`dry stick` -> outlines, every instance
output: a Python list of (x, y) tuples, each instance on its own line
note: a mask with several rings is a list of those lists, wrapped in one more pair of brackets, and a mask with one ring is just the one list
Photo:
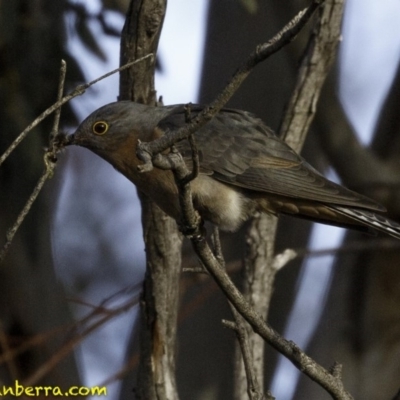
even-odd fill
[(76, 326), (82, 322), (80, 321), (76, 322), (58, 326), (57, 327), (44, 333), (38, 334), (29, 339), (24, 340), (18, 347), (13, 346), (8, 352), (2, 352), (0, 356), (0, 365), (4, 363), (8, 363), (12, 359), (34, 347), (44, 345), (50, 340), (66, 330)]
[[(205, 239), (205, 234), (198, 222), (198, 217), (196, 212), (193, 207), (192, 199), (187, 177), (191, 175), (179, 153), (171, 153), (166, 164), (172, 166), (177, 185), (179, 189), (181, 209), (185, 212), (184, 216), (188, 226), (192, 230), (191, 239), (196, 252), (197, 253), (207, 269), (216, 281), (230, 301), (239, 312), (252, 326), (255, 331), (280, 352), (286, 356), (309, 376), (318, 382), (337, 398), (350, 400), (351, 398), (344, 390), (341, 381), (336, 376), (332, 375), (322, 367), (317, 364), (297, 347), (294, 343), (288, 341), (280, 336), (271, 328), (267, 325), (264, 321), (251, 307), (246, 301), (231, 281), (224, 269), (211, 251)], [(248, 368), (252, 364), (248, 361), (247, 342), (242, 339), (243, 330), (238, 329), (246, 365)], [(249, 382), (249, 392), (255, 387), (252, 373), (250, 369), (247, 369)], [(235, 329), (239, 326), (236, 322)]]
[[(33, 191), (21, 212), (13, 225), (8, 231), (6, 235), (6, 242), (0, 252), (0, 264), (4, 259), (15, 235), (32, 206), (45, 183), (47, 179), (52, 177), (55, 166), (56, 155), (57, 149), (53, 140), (58, 130), (61, 111), (61, 104), (56, 111), (52, 130), (50, 136), (50, 149), (45, 152), (44, 161), (46, 169)], [(57, 102), (60, 102), (62, 98), (64, 88), (66, 73), (66, 63), (62, 59), (61, 63), (59, 83), (58, 87)], [(8, 153), (10, 154), (12, 150)]]
[[(91, 312), (77, 321), (58, 326), (51, 330), (41, 334), (36, 335), (30, 339), (24, 341), (17, 347), (13, 347), (9, 352), (5, 353), (3, 352), (0, 356), (0, 365), (10, 360), (34, 347), (43, 345), (57, 335), (69, 331), (76, 330), (93, 322), (90, 322), (99, 315), (106, 314), (116, 315), (116, 314), (120, 308), (112, 309), (106, 308), (106, 305), (125, 292), (127, 288), (125, 288), (105, 298), (99, 305), (94, 305), (81, 301), (70, 299), (66, 299), (69, 301), (74, 301), (78, 304), (93, 308)], [(132, 296), (128, 302), (133, 306), (138, 304), (139, 296)], [(122, 305), (122, 310), (124, 313), (126, 309), (125, 305)]]
[[(318, 18), (312, 32), (299, 69), (294, 90), (286, 109), (280, 131), (282, 138), (294, 149), (299, 153), (316, 111), (316, 105), (322, 85), (334, 59), (338, 42), (340, 37), (341, 21), (343, 10), (343, 1), (328, 1), (322, 9), (318, 10)], [(287, 257), (293, 257), (292, 251), (287, 251), (280, 255), (274, 256), (276, 231), (278, 224), (277, 216), (262, 214), (252, 220), (246, 239), (248, 253), (245, 261), (244, 278), (244, 296), (259, 314), (267, 318), (276, 273), (281, 267), (281, 260), (285, 265)], [(263, 382), (262, 378), (264, 374), (264, 344), (261, 338), (249, 331), (249, 339), (259, 382)], [(246, 389), (245, 374), (243, 366), (237, 372), (236, 386), (237, 398), (241, 398)], [(241, 358), (241, 353), (238, 348), (237, 359)]]
[[(60, 142), (58, 145), (55, 141), (55, 138), (59, 129), (59, 125), (61, 114), (61, 110), (62, 106), (61, 106), (55, 110), (53, 125), (52, 129), (49, 136), (49, 147), (45, 153), (44, 160), (46, 168), (46, 171), (50, 171), (48, 177), (51, 178), (54, 171), (57, 153), (60, 151)], [(57, 102), (60, 102), (62, 100), (64, 91), (67, 68), (66, 60), (61, 60), (60, 72), (58, 89), (57, 94)]]
[[(335, 57), (337, 45), (340, 37), (341, 23), (343, 11), (343, 0), (328, 0), (323, 8), (318, 11), (318, 19), (313, 29), (300, 66), (298, 71), (296, 84), (289, 102), (286, 108), (280, 130), (281, 136), (295, 151), (300, 152), (310, 125), (316, 112), (316, 105), (322, 85)], [(266, 318), (273, 291), (273, 286), (277, 271), (290, 259), (294, 257), (293, 250), (287, 250), (281, 254), (274, 256), (276, 231), (278, 221), (275, 216), (262, 214), (252, 221), (246, 240), (248, 244), (248, 255), (245, 260), (244, 283), (244, 293), (245, 297), (259, 314)], [(261, 337), (250, 332), (250, 344), (259, 381), (264, 375), (264, 344)], [(239, 378), (235, 380), (240, 399), (246, 389), (244, 376), (245, 372), (242, 366), (238, 372)], [(240, 351), (237, 349), (237, 358), (241, 357)]]
[(296, 84), (279, 129), (279, 136), (287, 142), (296, 152), (300, 152), (307, 133), (316, 113), (316, 105), (325, 79), (336, 57), (338, 43), (340, 42), (342, 21), (344, 6), (344, 0), (328, 0), (324, 8), (320, 10), (320, 18), (309, 42), (307, 50), (299, 68)]
[[(252, 327), (255, 332), (265, 339), (268, 343), (291, 361), (304, 373), (328, 391), (334, 399), (351, 400), (352, 396), (344, 389), (341, 379), (321, 366), (299, 349), (295, 343), (288, 341), (282, 337), (269, 326), (259, 314), (254, 311), (231, 280), (212, 252), (207, 242), (204, 230), (199, 222), (198, 214), (193, 207), (191, 192), (188, 183), (183, 183), (190, 174), (182, 158), (178, 153), (171, 153), (166, 163), (172, 168), (179, 191), (179, 200), (186, 224), (192, 232), (190, 238), (196, 253), (229, 300)], [(193, 121), (175, 132), (166, 135), (152, 142), (139, 144), (138, 156), (146, 163), (139, 170), (147, 171), (152, 169), (152, 156), (170, 147), (177, 141), (184, 139), (201, 127), (216, 114), (256, 64), (290, 41), (304, 24), (306, 15), (309, 19), (315, 8), (323, 2), (314, 2), (307, 10), (302, 12), (284, 28), (283, 33), (280, 33), (265, 45), (258, 48), (258, 49), (235, 75), (222, 94)], [(163, 157), (159, 156), (157, 162)]]
[[(179, 233), (175, 221), (161, 210), (144, 193), (139, 193), (142, 209), (143, 233), (146, 251), (146, 273), (141, 301), (140, 360), (137, 373), (136, 397), (145, 400), (166, 399), (179, 399), (175, 375), (176, 353), (176, 338), (178, 306), (178, 283), (181, 269), (182, 237)], [(122, 61), (131, 56), (139, 57), (149, 51), (156, 54), (168, 0), (131, 0), (122, 32), (120, 57)], [(145, 62), (120, 75), (119, 100), (128, 100), (153, 105), (157, 104), (154, 84), (155, 62)]]
[(232, 303), (229, 303), (233, 317), (235, 322), (228, 324), (229, 321), (223, 321), (224, 325), (234, 330), (237, 338), (241, 353), (241, 361), (243, 362), (246, 381), (247, 393), (250, 400), (260, 400), (264, 398), (262, 389), (259, 385), (263, 383), (258, 381), (256, 371), (255, 369), (253, 353), (251, 352), (250, 343), (249, 332), (247, 331), (246, 322), (236, 309)]
[(265, 322), (263, 318), (254, 311), (230, 279), (224, 270), (219, 264), (212, 253), (204, 237), (199, 236), (191, 238), (195, 250), (201, 259), (203, 263), (228, 298), (238, 311), (252, 327), (254, 331), (264, 338), (268, 343), (292, 362), (295, 366), (330, 393), (334, 399), (349, 400), (353, 397), (345, 390), (341, 381), (303, 352), (296, 344), (285, 339), (276, 332)]
[(13, 142), (0, 158), (0, 166), (27, 135), (34, 128), (47, 117), (53, 113), (53, 112), (72, 99), (85, 93), (87, 89), (95, 84), (111, 75), (121, 71), (127, 69), (133, 65), (146, 59), (150, 57), (154, 57), (152, 53), (151, 53), (141, 58), (123, 65), (123, 66), (113, 70), (88, 83), (82, 85), (78, 85), (72, 92), (65, 96), (59, 101), (55, 103), (36, 118)]
[[(67, 65), (65, 61), (66, 60), (61, 60), (60, 74), (58, 90), (57, 95), (57, 101), (61, 101), (63, 96), (66, 76), (67, 69)], [(52, 130), (50, 134), (50, 140), (54, 138), (58, 131), (61, 113), (61, 105), (55, 112), (54, 121)]]
[[(153, 161), (158, 167), (162, 158), (159, 152), (171, 146), (177, 141), (187, 137), (192, 137), (191, 134), (209, 121), (224, 105), (229, 99), (255, 66), (262, 61), (288, 43), (294, 38), (311, 16), (321, 2), (319, 1), (311, 4), (309, 8), (301, 12), (291, 21), (277, 35), (264, 45), (258, 46), (256, 50), (235, 74), (230, 82), (222, 93), (207, 107), (201, 112), (199, 116), (188, 122), (183, 128), (165, 135), (158, 140), (150, 143), (140, 143), (138, 149), (138, 157), (142, 159), (146, 164), (139, 166), (142, 172), (153, 169)], [(196, 212), (190, 211), (193, 206), (189, 185), (185, 184), (195, 175), (193, 174), (185, 175), (178, 167), (174, 169), (174, 173), (180, 194), (180, 201), (183, 214), (186, 216), (186, 233), (196, 232), (198, 225), (199, 218)], [(243, 340), (239, 340), (246, 363), (246, 374), (248, 385), (248, 393), (251, 398), (259, 397), (260, 390), (258, 389), (257, 380), (254, 373), (250, 367), (250, 363), (246, 355), (245, 346), (248, 350), (248, 342), (246, 338), (245, 345)], [(246, 328), (234, 309), (233, 314), (237, 323), (238, 329), (243, 334)], [(202, 231), (197, 231), (199, 237), (203, 236)], [(188, 108), (188, 119), (190, 119), (190, 105)], [(193, 157), (193, 164), (195, 165), (195, 157)], [(193, 154), (196, 154), (192, 146)], [(153, 160), (153, 154), (157, 155)], [(174, 161), (179, 163), (179, 159)]]
[(40, 367), (34, 371), (32, 375), (22, 382), (24, 386), (32, 386), (45, 376), (59, 363), (81, 342), (91, 333), (98, 328), (102, 326), (111, 319), (117, 315), (124, 313), (136, 304), (138, 299), (134, 298), (135, 299), (130, 299), (114, 310), (108, 313), (99, 320), (94, 322), (78, 335), (76, 335), (68, 341), (51, 357)]
[(222, 321), (223, 325), (231, 329), (235, 332), (242, 353), (242, 357), (247, 381), (247, 393), (250, 400), (262, 400), (266, 399), (270, 400), (274, 398), (269, 395), (268, 393), (267, 398), (261, 393), (255, 372), (253, 364), (254, 364), (252, 354), (249, 347), (249, 339), (247, 330), (243, 322), (238, 325), (238, 319), (242, 318), (233, 306), (231, 305), (234, 316), (236, 322), (229, 321), (225, 320)]
[[(257, 313), (265, 318), (268, 314), (269, 306), (273, 290), (273, 282), (278, 269), (275, 268), (274, 258), (275, 246), (275, 236), (278, 220), (276, 216), (268, 214), (263, 214), (252, 219), (251, 224), (246, 236), (246, 256), (244, 260), (243, 271), (243, 290), (244, 296)], [(257, 378), (260, 382), (264, 382), (264, 352), (265, 344), (264, 340), (253, 332), (250, 326), (246, 323), (246, 328), (248, 332), (251, 353)], [(245, 373), (244, 366), (240, 364), (241, 351), (236, 349), (235, 363), (236, 367), (235, 372), (235, 400), (241, 399), (246, 391)]]
[(299, 13), (277, 34), (271, 40), (266, 43), (259, 45), (256, 49), (237, 71), (223, 91), (206, 107), (192, 120), (179, 129), (170, 132), (154, 141), (144, 143), (140, 142), (138, 146), (137, 155), (145, 164), (139, 166), (139, 170), (143, 172), (149, 171), (153, 168), (152, 159), (155, 154), (158, 154), (170, 147), (175, 143), (188, 137), (202, 127), (216, 115), (232, 96), (256, 65), (263, 61), (286, 45), (290, 43), (302, 29), (317, 8), (327, 0), (314, 0), (310, 6)]
[(2, 263), (6, 255), (15, 235), (44, 185), (47, 179), (51, 178), (55, 169), (56, 153), (61, 149), (54, 143), (54, 138), (58, 128), (60, 118), (61, 106), (72, 99), (84, 93), (88, 88), (115, 73), (128, 68), (134, 64), (154, 56), (150, 53), (149, 55), (128, 63), (123, 66), (112, 71), (88, 83), (76, 87), (71, 93), (64, 97), (62, 97), (66, 72), (66, 64), (63, 59), (60, 71), (60, 78), (58, 90), (58, 101), (45, 111), (37, 118), (18, 136), (7, 150), (0, 158), (0, 166), (11, 153), (28, 134), (36, 126), (49, 115), (56, 111), (55, 119), (51, 133), (50, 147), (46, 152), (44, 156), (44, 161), (46, 169), (37, 184), (21, 212), (13, 225), (8, 231), (6, 235), (6, 243), (0, 251), (0, 264)]
[[(247, 330), (246, 323), (233, 305), (229, 301), (229, 305), (235, 322), (232, 322), (223, 320), (222, 323), (229, 328), (234, 330), (237, 338), (241, 354), (240, 362), (243, 361), (246, 383), (246, 391), (250, 400), (260, 400), (264, 398), (258, 381), (256, 372), (254, 368), (254, 361), (252, 352), (250, 350), (249, 335)], [(212, 239), (214, 254), (220, 265), (226, 269), (226, 265), (222, 250), (218, 226), (213, 228)], [(245, 394), (244, 392), (242, 398)]]
[[(341, 379), (324, 368), (307, 355), (294, 343), (285, 339), (272, 329), (257, 312), (253, 309), (233, 283), (211, 250), (207, 242), (205, 232), (197, 213), (193, 206), (190, 186), (186, 178), (191, 175), (182, 157), (179, 153), (172, 152), (164, 157), (165, 165), (169, 165), (173, 172), (179, 191), (179, 200), (186, 226), (191, 230), (190, 240), (196, 253), (202, 262), (228, 299), (245, 320), (252, 326), (253, 330), (267, 341), (273, 347), (287, 358), (304, 373), (328, 391), (334, 399), (347, 400), (353, 400), (352, 396), (344, 389)], [(162, 160), (160, 155), (158, 161)]]
[[(0, 252), (0, 263), (2, 263), (6, 255), (14, 237), (17, 231), (28, 213), (46, 181), (50, 177), (52, 173), (52, 169), (47, 167), (45, 171), (39, 180), (37, 184), (29, 198), (13, 225), (8, 231), (6, 235), (6, 242)], [(46, 161), (46, 165), (50, 165), (54, 163), (50, 160)]]

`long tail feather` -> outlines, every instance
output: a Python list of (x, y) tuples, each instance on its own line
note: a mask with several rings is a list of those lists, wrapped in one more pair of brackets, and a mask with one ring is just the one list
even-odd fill
[(370, 227), (374, 230), (382, 232), (392, 236), (400, 240), (400, 224), (396, 222), (386, 218), (384, 216), (362, 209), (349, 208), (337, 206), (331, 206), (335, 211), (356, 221), (363, 225)]

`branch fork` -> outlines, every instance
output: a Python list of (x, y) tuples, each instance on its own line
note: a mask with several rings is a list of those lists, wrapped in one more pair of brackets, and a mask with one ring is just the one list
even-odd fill
[[(264, 45), (258, 46), (256, 50), (237, 71), (221, 94), (195, 118), (177, 130), (166, 132), (165, 135), (151, 142), (138, 142), (137, 156), (145, 163), (139, 167), (139, 171), (143, 172), (151, 170), (154, 166), (172, 170), (174, 174), (179, 193), (179, 197), (185, 226), (189, 226), (193, 233), (190, 237), (194, 249), (204, 266), (219, 286), (231, 304), (235, 319), (235, 323), (225, 322), (227, 326), (239, 333), (238, 319), (243, 317), (257, 334), (287, 358), (309, 377), (328, 391), (334, 399), (351, 400), (352, 396), (346, 391), (336, 369), (330, 371), (318, 364), (298, 347), (295, 343), (287, 340), (281, 336), (268, 325), (262, 316), (255, 311), (232, 282), (219, 258), (211, 249), (206, 239), (205, 231), (201, 225), (201, 220), (194, 209), (190, 187), (190, 176), (195, 177), (197, 173), (190, 174), (184, 161), (180, 155), (173, 150), (167, 155), (160, 155), (161, 152), (173, 147), (176, 142), (188, 138), (215, 116), (230, 98), (254, 67), (287, 44), (295, 37), (318, 7), (323, 4), (325, 0), (314, 0), (310, 6), (301, 12), (272, 39)], [(279, 269), (295, 256), (294, 251), (288, 250), (282, 254), (277, 256), (274, 261), (274, 268)], [(248, 388), (250, 397), (254, 391), (254, 385), (249, 382)], [(194, 164), (196, 155), (195, 147), (192, 147)], [(249, 372), (246, 377), (251, 380), (252, 376)]]

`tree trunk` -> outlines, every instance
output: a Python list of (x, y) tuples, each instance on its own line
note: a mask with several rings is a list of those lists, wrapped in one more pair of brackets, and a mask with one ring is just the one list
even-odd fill
[[(147, 270), (141, 302), (142, 309), (140, 351), (140, 362), (135, 392), (138, 399), (148, 400), (163, 399), (173, 400), (178, 398), (175, 379), (175, 348), (177, 313), (179, 293), (178, 284), (181, 268), (181, 238), (175, 221), (164, 213), (144, 195), (140, 193), (142, 209), (142, 219), (147, 261)], [(147, 104), (156, 105), (156, 93), (154, 87), (154, 79), (158, 41), (161, 33), (166, 6), (166, 0), (131, 0), (122, 34), (121, 49), (121, 65), (131, 60), (138, 59), (150, 53), (154, 53), (154, 59), (136, 64), (130, 69), (121, 73), (120, 80), (120, 93), (119, 100), (130, 100)]]

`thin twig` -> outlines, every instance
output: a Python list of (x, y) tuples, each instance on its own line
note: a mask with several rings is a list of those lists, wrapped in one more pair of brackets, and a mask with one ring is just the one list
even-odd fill
[[(12, 227), (7, 231), (6, 238), (6, 242), (3, 247), (0, 251), (0, 263), (2, 263), (7, 253), (15, 235), (24, 220), (26, 216), (29, 212), (33, 204), (45, 183), (47, 179), (51, 176), (52, 172), (53, 172), (51, 168), (47, 168), (39, 180), (28, 200), (20, 213)], [(52, 161), (48, 160), (48, 163), (52, 163)]]
[(54, 112), (56, 112), (52, 130), (50, 134), (50, 145), (44, 155), (44, 163), (46, 168), (39, 180), (33, 191), (12, 227), (8, 231), (6, 235), (6, 243), (0, 251), (0, 264), (2, 263), (6, 255), (15, 235), (25, 218), (43, 187), (47, 179), (51, 178), (54, 172), (55, 164), (57, 160), (56, 155), (60, 150), (63, 145), (63, 140), (57, 142), (57, 135), (61, 110), (61, 106), (73, 98), (84, 93), (89, 87), (117, 72), (125, 69), (145, 59), (154, 56), (150, 54), (142, 58), (128, 63), (123, 66), (105, 74), (98, 78), (90, 82), (75, 88), (71, 93), (64, 97), (62, 97), (64, 86), (66, 71), (66, 62), (62, 60), (60, 71), (60, 78), (58, 90), (58, 101), (45, 111), (37, 118), (23, 131), (6, 151), (0, 159), (0, 166), (11, 153), (28, 134), (32, 129), (38, 125), (41, 121)]
[(88, 83), (82, 85), (78, 85), (74, 90), (60, 100), (55, 103), (36, 118), (32, 123), (28, 125), (24, 131), (20, 133), (10, 146), (3, 154), (0, 158), (0, 166), (8, 157), (12, 152), (25, 138), (32, 129), (33, 129), (41, 122), (64, 104), (68, 102), (72, 99), (83, 94), (87, 89), (95, 84), (111, 75), (126, 69), (137, 63), (142, 61), (150, 57), (154, 57), (152, 53), (137, 60), (128, 63), (123, 66), (113, 70)]
[[(77, 321), (58, 326), (55, 328), (23, 341), (18, 347), (14, 347), (7, 352), (3, 352), (0, 356), (0, 365), (11, 360), (12, 359), (34, 347), (45, 345), (50, 340), (60, 334), (68, 331), (76, 333), (79, 329), (82, 337), (82, 328), (91, 324), (93, 320), (98, 318), (99, 315), (115, 315), (122, 306), (122, 312), (126, 312), (126, 304), (123, 304), (113, 309), (111, 309), (106, 305), (125, 292), (126, 292), (126, 288), (121, 290), (104, 299), (99, 305), (89, 305), (83, 301), (66, 299), (88, 307), (93, 308), (92, 311), (82, 318)], [(131, 296), (129, 302), (132, 306), (137, 305), (139, 301), (139, 296)]]
[(66, 329), (70, 329), (79, 324), (79, 321), (58, 326), (55, 328), (50, 330), (43, 333), (38, 334), (28, 339), (25, 338), (21, 344), (16, 347), (14, 346), (10, 348), (8, 352), (2, 352), (0, 356), (0, 365), (4, 363), (8, 363), (12, 359), (17, 357), (17, 356), (26, 352), (33, 347), (37, 347), (43, 345), (47, 343), (53, 338), (63, 333)]
[(197, 214), (193, 206), (189, 183), (182, 185), (180, 181), (184, 181), (184, 178), (190, 174), (182, 157), (179, 157), (179, 153), (171, 153), (164, 157), (171, 158), (169, 163), (173, 169), (174, 175), (180, 192), (179, 198), (183, 215), (185, 222), (191, 229), (190, 237), (194, 250), (202, 262), (226, 296), (243, 318), (251, 325), (253, 330), (272, 346), (287, 358), (305, 374), (320, 385), (336, 399), (345, 400), (350, 400), (354, 398), (346, 391), (341, 380), (316, 362), (299, 348), (295, 343), (287, 340), (281, 336), (265, 322), (264, 318), (257, 313), (246, 300), (230, 279), (225, 270), (220, 264), (211, 250), (206, 239), (206, 233), (200, 219), (195, 223)]
[(249, 335), (246, 326), (246, 322), (238, 312), (232, 303), (230, 303), (231, 311), (235, 320), (235, 329), (234, 329), (241, 351), (242, 359), (244, 367), (247, 384), (247, 393), (250, 400), (262, 400), (264, 397), (258, 381), (251, 349), (250, 350)]
[[(66, 76), (67, 69), (67, 65), (65, 61), (66, 60), (61, 60), (59, 83), (57, 95), (57, 102), (61, 101), (63, 96)], [(52, 131), (51, 130), (50, 137), (50, 143), (52, 140), (56, 135), (59, 130), (59, 125), (61, 113), (61, 105), (57, 110), (56, 108), (55, 114)]]
[[(222, 323), (226, 326), (234, 330), (241, 350), (241, 357), (240, 362), (243, 362), (247, 384), (247, 392), (250, 400), (261, 400), (260, 390), (254, 368), (254, 361), (250, 351), (249, 340), (249, 336), (243, 319), (232, 304), (229, 301), (229, 305), (235, 322), (223, 320)], [(217, 226), (214, 226), (211, 238), (214, 252), (214, 254), (220, 265), (226, 268), (226, 263), (222, 251), (222, 247), (220, 239), (219, 230)]]
[(287, 249), (280, 253), (275, 255), (272, 262), (272, 266), (273, 270), (278, 271), (284, 267), (289, 262), (297, 257), (297, 253), (292, 249)]
[[(223, 321), (225, 325), (231, 328), (235, 331), (238, 342), (241, 352), (241, 358), (238, 362), (243, 363), (247, 385), (247, 393), (250, 400), (262, 400), (264, 397), (261, 390), (254, 367), (254, 362), (252, 354), (250, 350), (249, 335), (246, 327), (246, 323), (233, 305), (229, 301), (229, 304), (235, 323)], [(213, 227), (212, 242), (214, 254), (220, 265), (226, 268), (225, 260), (223, 256), (218, 226)], [(240, 393), (241, 399), (245, 393)], [(238, 398), (237, 393), (235, 398)]]
[(213, 226), (212, 229), (213, 229), (211, 238), (212, 240), (213, 250), (216, 257), (219, 262), (222, 266), (226, 267), (226, 263), (223, 254), (222, 250), (222, 246), (220, 238), (220, 232), (218, 226)]
[(179, 198), (184, 219), (186, 223), (191, 229), (190, 237), (194, 249), (201, 261), (215, 280), (229, 300), (244, 319), (251, 325), (253, 330), (257, 333), (273, 347), (286, 357), (296, 366), (308, 376), (324, 388), (336, 399), (347, 400), (351, 400), (352, 396), (346, 391), (340, 378), (337, 377), (317, 363), (305, 353), (294, 343), (285, 339), (272, 329), (258, 313), (253, 309), (233, 283), (227, 274), (224, 268), (218, 261), (208, 245), (204, 228), (199, 220), (195, 223), (197, 214), (193, 206), (189, 183), (182, 185), (180, 181), (184, 181), (184, 178), (190, 174), (182, 157), (177, 153), (171, 153), (165, 157), (171, 158), (170, 162), (180, 193)]
[(149, 142), (143, 142), (138, 145), (137, 155), (144, 162), (140, 169), (143, 172), (153, 169), (152, 157), (173, 146), (173, 144), (188, 137), (203, 126), (214, 117), (233, 95), (255, 66), (269, 57), (291, 42), (301, 30), (318, 7), (326, 1), (324, 0), (314, 0), (309, 7), (303, 10), (294, 17), (282, 30), (266, 43), (259, 45), (256, 49), (242, 65), (233, 76), (223, 91), (206, 107), (192, 120), (179, 129), (170, 132), (156, 140)]
[(59, 363), (81, 342), (91, 333), (103, 325), (112, 318), (122, 313), (124, 313), (136, 304), (138, 299), (134, 298), (126, 301), (126, 302), (119, 306), (112, 312), (106, 314), (101, 318), (85, 328), (85, 330), (76, 335), (62, 345), (54, 355), (49, 358), (43, 365), (34, 371), (34, 373), (23, 381), (23, 386), (32, 386), (45, 376)]
[[(316, 111), (316, 105), (322, 85), (332, 63), (335, 58), (337, 45), (339, 41), (343, 8), (343, 2), (329, 0), (318, 11), (319, 15), (305, 51), (302, 62), (298, 70), (296, 86), (286, 109), (280, 131), (282, 139), (286, 139), (289, 145), (297, 151), (300, 151)], [(292, 259), (297, 255), (291, 250), (286, 250), (281, 254), (275, 255), (275, 240), (278, 220), (274, 215), (261, 214), (253, 219), (246, 238), (248, 249), (245, 261), (244, 276), (244, 296), (257, 313), (267, 319), (270, 302), (273, 292), (276, 273)], [(264, 357), (259, 356), (264, 354), (264, 342), (261, 337), (249, 331), (250, 344), (258, 379), (261, 380), (264, 375)], [(242, 367), (235, 382), (238, 394), (244, 392), (246, 382), (243, 378), (245, 372)], [(241, 352), (237, 351), (237, 359), (241, 358)]]
[[(190, 237), (194, 250), (229, 300), (240, 314), (252, 327), (254, 331), (264, 338), (268, 343), (291, 361), (308, 376), (322, 386), (336, 399), (351, 400), (352, 396), (345, 390), (342, 381), (328, 371), (299, 349), (295, 343), (288, 341), (272, 329), (257, 312), (256, 313), (230, 279), (226, 272), (215, 257), (207, 242), (204, 228), (198, 215), (193, 206), (192, 197), (189, 184), (182, 184), (190, 173), (179, 153), (172, 152), (168, 155), (158, 157), (158, 161), (165, 156), (173, 172), (179, 191), (179, 199), (185, 225), (190, 228)], [(304, 12), (300, 13), (287, 27), (263, 47), (256, 51), (233, 78), (221, 95), (194, 120), (176, 131), (172, 131), (168, 134), (152, 142), (139, 144), (138, 156), (145, 162), (143, 171), (152, 169), (152, 156), (170, 147), (177, 141), (184, 139), (193, 133), (208, 121), (225, 103), (255, 65), (290, 41), (302, 27), (322, 1), (316, 1)]]
[(252, 326), (253, 330), (266, 340), (269, 344), (277, 350), (287, 358), (305, 374), (324, 388), (336, 399), (350, 400), (352, 397), (345, 389), (341, 380), (334, 376), (328, 371), (303, 352), (295, 343), (287, 340), (281, 336), (268, 325), (260, 315), (255, 312), (233, 283), (223, 268), (219, 264), (210, 249), (204, 236), (193, 236), (192, 241), (193, 247), (205, 266), (229, 300), (235, 307), (245, 320)]
[[(52, 130), (50, 134), (50, 144), (49, 149), (46, 150), (44, 157), (45, 170), (27, 201), (24, 207), (11, 228), (6, 235), (6, 242), (0, 252), (0, 263), (3, 261), (6, 255), (15, 235), (31, 208), (33, 204), (44, 185), (47, 179), (52, 177), (55, 168), (56, 156), (58, 150), (54, 140), (59, 129), (59, 124), (61, 112), (61, 104), (55, 111), (54, 121)], [(57, 101), (61, 101), (64, 89), (66, 74), (66, 63), (63, 59), (61, 62), (59, 82), (58, 88)]]
[(344, 0), (328, 0), (323, 9), (319, 9), (320, 13), (317, 26), (310, 39), (297, 74), (297, 81), (292, 95), (285, 111), (281, 125), (279, 129), (279, 136), (287, 142), (295, 151), (300, 152), (302, 148), (307, 133), (316, 113), (317, 105), (321, 89), (328, 73), (336, 57), (337, 49), (341, 36), (341, 30), (344, 7)]
[(200, 167), (200, 163), (198, 151), (195, 139), (193, 134), (188, 137), (189, 144), (191, 148), (192, 156), (192, 169), (191, 173), (187, 178), (188, 182), (193, 181), (199, 175)]
[[(273, 267), (274, 262), (275, 242), (275, 236), (278, 219), (275, 215), (263, 214), (259, 217), (253, 218), (250, 227), (246, 236), (246, 254), (243, 267), (243, 294), (245, 299), (257, 313), (265, 318), (267, 317), (273, 290), (273, 284), (277, 269)], [(265, 341), (258, 335), (253, 332), (251, 327), (247, 325), (250, 346), (257, 378), (260, 382), (264, 382), (265, 368)], [(236, 370), (235, 389), (239, 396), (245, 389), (245, 370), (239, 363), (240, 369)], [(236, 349), (236, 364), (241, 358), (241, 349)]]

